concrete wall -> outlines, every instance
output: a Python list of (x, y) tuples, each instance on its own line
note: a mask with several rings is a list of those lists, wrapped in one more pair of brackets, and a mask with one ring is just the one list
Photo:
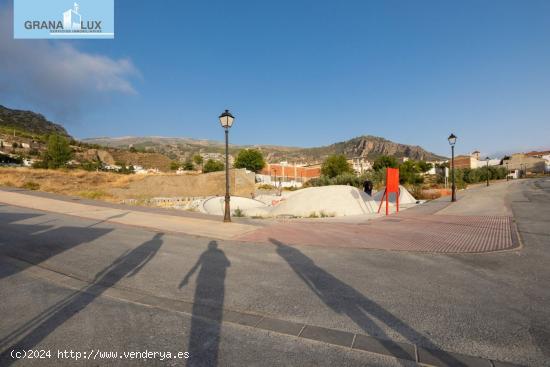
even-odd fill
[[(214, 172), (206, 174), (180, 175), (154, 175), (148, 176), (141, 180), (131, 183), (128, 188), (122, 189), (110, 189), (111, 193), (123, 198), (141, 198), (164, 197), (195, 197), (225, 195), (225, 172)], [(249, 172), (243, 169), (230, 170), (230, 191), (232, 195), (250, 197), (255, 191), (255, 176), (253, 172)]]
[(546, 161), (541, 158), (531, 157), (524, 154), (513, 154), (510, 159), (502, 161), (505, 168), (508, 162), (508, 170), (521, 170), (526, 168), (528, 172), (541, 173), (545, 173)]

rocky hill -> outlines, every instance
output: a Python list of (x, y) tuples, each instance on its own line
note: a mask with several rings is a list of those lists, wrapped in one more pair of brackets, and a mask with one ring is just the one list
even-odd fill
[(393, 156), (398, 158), (407, 157), (416, 160), (426, 160), (431, 161), (444, 159), (446, 158), (427, 151), (420, 146), (416, 146), (396, 143), (380, 137), (370, 136), (367, 135), (358, 137), (342, 142), (340, 142), (327, 146), (302, 149), (292, 152), (287, 152), (281, 155), (275, 152), (269, 158), (276, 161), (280, 158), (286, 157), (290, 160), (317, 161), (321, 161), (326, 157), (333, 154), (342, 154), (349, 158), (358, 157), (365, 157), (369, 159), (375, 159), (382, 155)]
[[(291, 147), (267, 145), (246, 146), (230, 145), (230, 153), (234, 154), (243, 148), (256, 148), (262, 151), (266, 157), (268, 162), (274, 163), (282, 161), (309, 163), (321, 162), (328, 156), (332, 154), (344, 154), (349, 158), (362, 156), (372, 160), (381, 155), (390, 155), (398, 158), (407, 157), (417, 160), (437, 160), (445, 158), (427, 151), (420, 147), (396, 143), (383, 138), (371, 136), (362, 136), (327, 146), (308, 148)], [(224, 147), (223, 142), (185, 138), (154, 137), (122, 137), (118, 138), (100, 138), (84, 139), (83, 142), (122, 149), (131, 147), (142, 150), (163, 153), (174, 159), (185, 159), (195, 153), (223, 153)]]
[(0, 105), (0, 132), (9, 133), (13, 134), (13, 130), (15, 130), (16, 135), (21, 135), (26, 137), (30, 137), (34, 136), (39, 137), (55, 133), (71, 138), (67, 131), (60, 125), (49, 121), (42, 115), (29, 111), (10, 109)]

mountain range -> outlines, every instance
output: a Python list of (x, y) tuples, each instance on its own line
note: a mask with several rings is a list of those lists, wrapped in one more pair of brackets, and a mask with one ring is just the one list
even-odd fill
[[(288, 161), (294, 163), (317, 163), (322, 161), (328, 156), (334, 154), (344, 154), (347, 158), (364, 157), (371, 160), (383, 155), (393, 156), (399, 158), (406, 157), (417, 160), (440, 160), (446, 158), (430, 152), (419, 146), (396, 143), (380, 137), (365, 135), (326, 146), (308, 148), (266, 145), (230, 145), (230, 153), (234, 154), (244, 148), (255, 148), (262, 151), (268, 162)], [(105, 137), (82, 139), (82, 143), (113, 149), (143, 152), (151, 152), (163, 154), (173, 160), (185, 160), (198, 153), (209, 153), (220, 154), (224, 152), (224, 143), (219, 141), (178, 137), (167, 137), (153, 136), (139, 137), (128, 136), (124, 137)], [(10, 109), (0, 105), (0, 134), (5, 136), (13, 133), (21, 137), (43, 140), (45, 136), (55, 133), (72, 138), (63, 126), (47, 120), (43, 115), (30, 111)]]
[[(264, 154), (268, 162), (288, 161), (295, 163), (307, 163), (320, 162), (329, 155), (336, 154), (344, 154), (347, 158), (360, 157), (374, 159), (382, 155), (387, 155), (399, 158), (406, 157), (417, 160), (441, 160), (446, 158), (427, 151), (420, 146), (416, 146), (396, 143), (380, 137), (366, 135), (326, 146), (307, 148), (269, 145), (230, 145), (230, 153), (233, 154), (242, 149), (253, 148), (261, 150)], [(127, 136), (115, 138), (106, 137), (82, 139), (85, 143), (121, 149), (128, 149), (132, 147), (139, 150), (152, 151), (166, 154), (174, 158), (179, 157), (181, 153), (186, 156), (198, 153), (222, 153), (224, 149), (224, 144), (218, 141), (183, 138), (154, 136), (146, 137), (135, 137)]]

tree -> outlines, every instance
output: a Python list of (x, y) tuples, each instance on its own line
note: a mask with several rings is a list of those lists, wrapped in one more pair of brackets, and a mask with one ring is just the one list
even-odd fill
[(179, 162), (173, 161), (170, 164), (170, 170), (173, 170), (174, 171), (179, 169), (181, 165), (180, 164)]
[(432, 165), (434, 164), (421, 160), (417, 162), (417, 165), (421, 173), (424, 173), (429, 171), (434, 166)]
[(343, 155), (333, 155), (328, 157), (323, 163), (321, 169), (321, 174), (326, 176), (330, 178), (346, 173), (353, 173), (354, 171), (351, 165), (347, 161), (346, 157)]
[(388, 167), (391, 168), (396, 168), (398, 167), (398, 163), (395, 157), (391, 156), (386, 156), (384, 155), (379, 157), (375, 160), (373, 165), (373, 169), (378, 171)]
[(64, 167), (67, 163), (72, 157), (73, 153), (66, 138), (57, 134), (49, 135), (47, 146), (47, 150), (44, 154), (43, 161), (45, 167), (52, 169)]
[(193, 162), (198, 166), (202, 166), (204, 160), (202, 156), (198, 154), (197, 154), (193, 156)]
[(234, 166), (236, 168), (243, 168), (247, 169), (256, 173), (260, 172), (265, 165), (265, 161), (262, 154), (259, 150), (253, 149), (244, 149), (239, 152), (235, 161)]
[(419, 184), (423, 182), (423, 177), (419, 174), (421, 170), (419, 167), (418, 162), (411, 160), (409, 160), (404, 162), (399, 166), (399, 170), (400, 182), (402, 184), (408, 183), (414, 185)]
[(203, 169), (203, 173), (207, 173), (211, 172), (220, 171), (224, 170), (225, 166), (222, 162), (209, 159), (204, 165)]

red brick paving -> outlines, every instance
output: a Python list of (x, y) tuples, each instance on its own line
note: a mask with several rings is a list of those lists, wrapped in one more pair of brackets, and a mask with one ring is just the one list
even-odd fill
[(498, 251), (517, 247), (517, 242), (513, 240), (512, 218), (503, 216), (462, 216), (440, 215), (399, 215), (368, 221), (358, 224), (311, 222), (291, 222), (279, 223), (253, 231), (239, 237), (238, 240), (254, 242), (268, 242), (273, 239), (292, 245), (312, 245), (328, 247), (342, 247), (444, 253), (472, 253)]

